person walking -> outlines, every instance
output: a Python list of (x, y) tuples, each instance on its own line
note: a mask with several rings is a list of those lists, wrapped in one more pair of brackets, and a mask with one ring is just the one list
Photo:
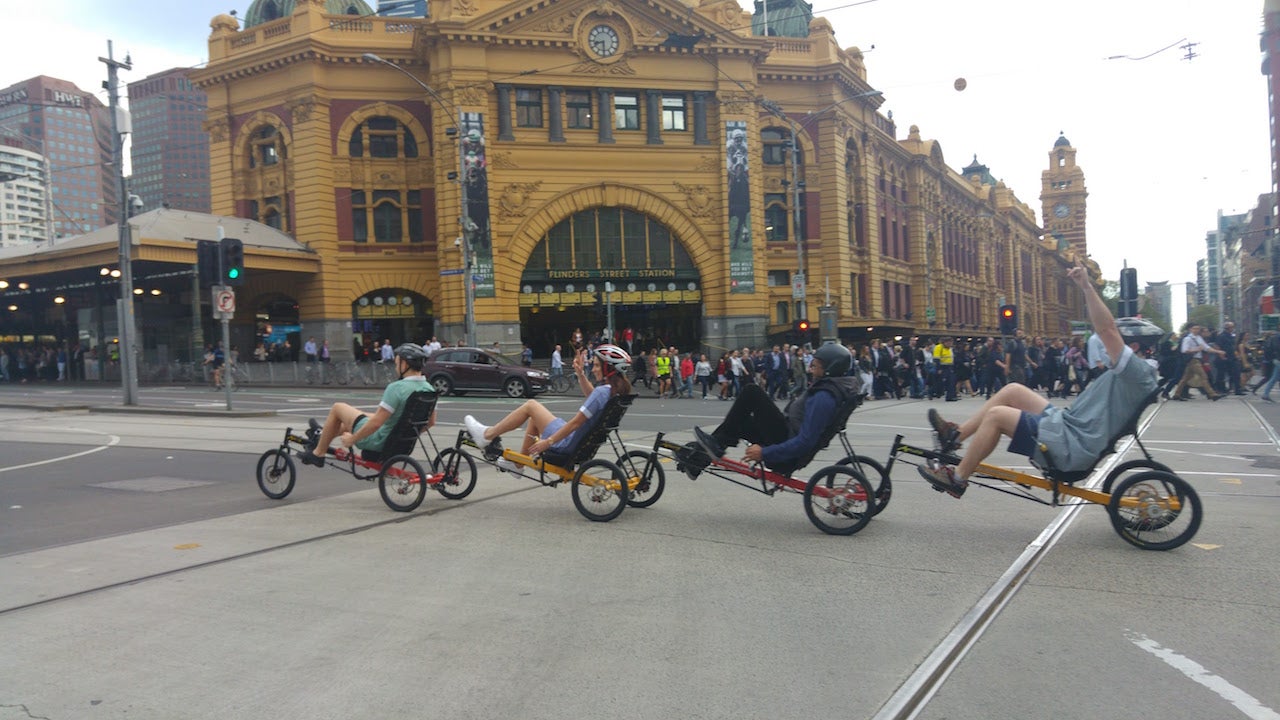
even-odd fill
[(957, 401), (954, 365), (953, 337), (944, 337), (941, 342), (935, 345), (933, 352), (934, 359), (938, 366), (942, 385), (942, 389), (945, 393), (945, 402)]
[(701, 354), (698, 361), (695, 366), (695, 376), (701, 387), (702, 395), (702, 399), (706, 400), (711, 386), (712, 374), (712, 367), (706, 354)]
[(1261, 398), (1267, 402), (1274, 402), (1270, 395), (1272, 388), (1280, 379), (1280, 333), (1273, 333), (1267, 340), (1263, 347), (1263, 355), (1264, 361), (1263, 365), (1264, 373), (1267, 378), (1261, 389)]
[(1180, 348), (1187, 361), (1182, 378), (1173, 392), (1173, 399), (1179, 401), (1187, 400), (1182, 393), (1189, 387), (1199, 388), (1214, 402), (1223, 396), (1211, 387), (1204, 370), (1203, 361), (1205, 353), (1221, 356), (1226, 354), (1220, 349), (1212, 348), (1201, 335), (1201, 327), (1197, 324), (1191, 326), (1183, 339)]

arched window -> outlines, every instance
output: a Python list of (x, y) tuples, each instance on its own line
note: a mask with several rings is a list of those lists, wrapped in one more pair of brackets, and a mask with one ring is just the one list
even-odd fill
[(782, 194), (770, 194), (765, 196), (765, 218), (766, 240), (772, 242), (788, 241), (789, 237), (790, 215), (787, 202), (787, 196)]
[(425, 242), (420, 192), (415, 190), (402, 193), (397, 190), (375, 190), (370, 193), (358, 190), (351, 192), (353, 237), (354, 242), (365, 243), (371, 237), (378, 243)]
[[(762, 149), (762, 160), (765, 165), (785, 165), (791, 148), (791, 135), (789, 131), (777, 128), (766, 128), (761, 131)], [(803, 164), (802, 158), (798, 163)], [(796, 149), (799, 157), (799, 148)]]
[(666, 226), (654, 219), (633, 210), (615, 207), (600, 207), (579, 212), (552, 227), (534, 249), (528, 262), (527, 270), (673, 270), (677, 275), (695, 267), (685, 248)]
[(353, 131), (349, 144), (349, 156), (354, 157), (363, 157), (367, 154), (371, 158), (418, 158), (418, 148), (414, 134), (407, 126), (392, 117), (376, 116), (368, 119)]
[(249, 157), (249, 168), (273, 166), (281, 162), (287, 157), (287, 149), (277, 128), (270, 125), (265, 125), (253, 133), (250, 144)]

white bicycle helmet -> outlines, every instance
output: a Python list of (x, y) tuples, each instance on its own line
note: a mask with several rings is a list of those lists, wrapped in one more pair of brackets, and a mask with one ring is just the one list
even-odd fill
[(599, 359), (605, 368), (610, 371), (605, 373), (606, 378), (614, 373), (626, 374), (631, 369), (631, 357), (626, 351), (616, 345), (608, 344), (603, 344), (596, 347), (593, 351), (593, 356)]

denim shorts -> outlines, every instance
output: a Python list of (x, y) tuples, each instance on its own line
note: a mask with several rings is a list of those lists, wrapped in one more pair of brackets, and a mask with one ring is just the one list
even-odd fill
[(1023, 411), (1020, 416), (1017, 427), (1008, 447), (1009, 452), (1030, 457), (1032, 456), (1036, 449), (1039, 424), (1044, 414), (1033, 414)]

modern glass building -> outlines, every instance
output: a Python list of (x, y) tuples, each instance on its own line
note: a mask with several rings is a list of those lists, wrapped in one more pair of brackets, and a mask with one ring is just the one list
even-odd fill
[(23, 147), (21, 139), (0, 135), (0, 225), (0, 248), (31, 244), (47, 240), (51, 236), (50, 215), (51, 204), (48, 189), (48, 165), (45, 157)]
[(184, 69), (174, 68), (129, 84), (128, 94), (133, 126), (131, 149), (132, 172), (130, 192), (141, 197), (145, 211), (164, 207), (209, 212), (209, 139), (203, 127), (207, 106), (206, 94), (191, 85)]

